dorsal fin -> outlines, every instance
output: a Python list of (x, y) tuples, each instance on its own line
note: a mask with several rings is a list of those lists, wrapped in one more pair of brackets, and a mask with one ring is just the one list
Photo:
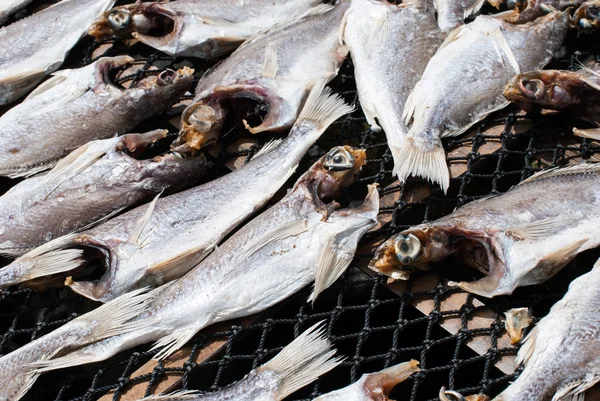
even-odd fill
[(541, 171), (535, 174), (518, 184), (518, 185), (522, 185), (543, 179), (557, 177), (581, 174), (590, 174), (600, 172), (600, 163), (590, 163), (588, 164), (582, 164), (561, 168), (553, 168)]

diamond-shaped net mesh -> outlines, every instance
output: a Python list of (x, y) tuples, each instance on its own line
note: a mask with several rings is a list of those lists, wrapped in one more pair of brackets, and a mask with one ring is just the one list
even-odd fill
[[(411, 179), (405, 184), (396, 183), (391, 174), (393, 162), (383, 133), (372, 132), (360, 110), (338, 121), (308, 153), (298, 170), (302, 172), (332, 146), (346, 144), (367, 148), (368, 160), (359, 181), (343, 195), (342, 204), (363, 200), (368, 183), (379, 182), (382, 196), (381, 228), (368, 234), (351, 267), (340, 280), (323, 294), (313, 307), (306, 303), (309, 288), (271, 310), (249, 318), (220, 325), (200, 333), (171, 359), (160, 363), (150, 362), (152, 355), (149, 345), (124, 352), (105, 362), (44, 374), (26, 395), (24, 400), (124, 400), (181, 388), (214, 391), (243, 377), (248, 371), (271, 358), (295, 337), (317, 321), (325, 320), (329, 339), (346, 359), (341, 366), (291, 396), (289, 400), (306, 400), (356, 381), (362, 374), (413, 358), (420, 361), (422, 371), (396, 387), (391, 398), (410, 401), (436, 400), (440, 386), (445, 386), (465, 394), (483, 392), (492, 396), (500, 392), (514, 377), (512, 362), (518, 348), (507, 343), (502, 313), (513, 307), (528, 307), (535, 319), (542, 317), (565, 292), (570, 281), (589, 270), (600, 253), (591, 250), (579, 256), (554, 278), (539, 286), (519, 289), (511, 296), (488, 300), (480, 300), (445, 285), (446, 280), (475, 279), (479, 273), (452, 259), (436, 265), (432, 272), (417, 272), (406, 284), (389, 286), (384, 278), (373, 275), (365, 269), (373, 244), (412, 225), (437, 218), (449, 213), (456, 207), (481, 197), (503, 192), (538, 169), (596, 159), (600, 144), (571, 136), (571, 127), (583, 124), (563, 114), (525, 115), (513, 107), (492, 116), (462, 136), (445, 143), (454, 178), (447, 196), (423, 180)], [(28, 289), (10, 289), (0, 293), (0, 354), (5, 354), (51, 331), (77, 316), (98, 306), (65, 289), (49, 289), (39, 292)], [(101, 46), (88, 39), (83, 40), (71, 53), (67, 67), (86, 65), (101, 55), (131, 54), (142, 68), (117, 77), (114, 83), (134, 85), (147, 74), (154, 74), (168, 67), (194, 66), (198, 78), (211, 64), (190, 59), (173, 59), (139, 44), (129, 48), (117, 41), (109, 41)], [(270, 139), (269, 135), (250, 136), (244, 130), (239, 118), (227, 131), (218, 146), (210, 152), (216, 163), (212, 178), (227, 173), (226, 165), (232, 158), (251, 155)], [(575, 69), (578, 61), (600, 58), (600, 35), (580, 36), (573, 32), (567, 42), (567, 55), (553, 62), (554, 68)], [(331, 86), (348, 101), (358, 104), (351, 64), (348, 60)], [(168, 114), (145, 121), (134, 132), (162, 127), (178, 132), (168, 121), (177, 115)], [(243, 152), (236, 145), (240, 138), (259, 141)], [(6, 191), (12, 183), (4, 179), (0, 183)], [(262, 112), (257, 105), (248, 115)], [(43, 2), (37, 1), (27, 9), (31, 10)]]

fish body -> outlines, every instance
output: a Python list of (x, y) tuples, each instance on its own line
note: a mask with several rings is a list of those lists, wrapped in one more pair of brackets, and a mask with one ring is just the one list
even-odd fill
[(404, 108), (404, 115), (407, 122), (412, 121), (406, 140), (395, 156), (396, 163), (395, 172), (402, 181), (410, 175), (422, 176), (440, 184), (445, 192), (449, 185), (449, 174), (441, 138), (460, 135), (473, 125), (493, 112), (505, 107), (508, 103), (502, 94), (504, 86), (517, 73), (543, 67), (551, 60), (552, 54), (562, 46), (569, 25), (568, 13), (555, 12), (529, 23), (515, 26), (498, 18), (482, 15), (476, 18), (474, 22), (455, 29), (429, 62), (421, 78), (411, 93)]
[[(385, 131), (389, 148), (396, 149), (400, 148), (408, 130), (402, 118), (403, 108), (410, 92), (421, 76), (429, 60), (443, 41), (443, 36), (436, 24), (432, 9), (427, 7), (427, 1), (418, 1), (403, 5), (395, 5), (386, 1), (370, 0), (354, 0), (346, 16), (346, 22), (344, 30), (344, 40), (350, 52), (353, 61), (357, 88), (362, 109), (372, 129)], [(398, 64), (403, 66), (400, 70)]]
[(411, 360), (411, 361), (392, 366), (379, 372), (369, 374), (365, 374), (356, 382), (342, 389), (325, 394), (314, 399), (314, 401), (392, 401), (388, 397), (394, 386), (403, 381), (413, 374), (420, 371), (417, 360)]
[[(180, 0), (172, 2), (146, 2), (118, 7), (108, 12), (95, 23), (90, 30), (90, 34), (99, 38), (116, 34), (130, 33), (142, 42), (172, 56), (198, 57), (208, 59), (220, 56), (233, 50), (249, 37), (264, 29), (293, 18), (319, 4), (322, 0), (300, 0), (291, 2), (284, 0), (254, 0), (241, 2), (233, 1), (215, 1)], [(164, 35), (148, 34), (150, 30), (165, 31)]]
[(32, 0), (3, 0), (2, 4), (0, 4), (0, 24), (2, 24), (14, 13), (27, 6)]
[(447, 32), (463, 24), (465, 19), (477, 13), (481, 8), (485, 2), (485, 0), (434, 0), (434, 5), (438, 15), (438, 25), (443, 32)]
[(132, 134), (88, 143), (67, 156), (59, 165), (46, 175), (38, 175), (20, 182), (0, 198), (0, 253), (13, 256), (20, 255), (57, 237), (74, 232), (155, 195), (164, 190), (177, 190), (196, 182), (203, 176), (209, 165), (203, 155), (182, 159), (169, 154), (146, 159), (137, 158), (135, 154), (140, 154), (167, 135), (165, 130), (157, 130), (143, 134)]
[(17, 21), (0, 29), (0, 78), (0, 105), (7, 104), (19, 98), (37, 84), (47, 75), (58, 69), (63, 62), (67, 54), (85, 33), (94, 20), (113, 5), (116, 0), (64, 0), (28, 17)]
[(395, 278), (402, 279), (408, 275), (407, 270), (441, 260), (452, 254), (488, 275), (476, 282), (459, 282), (458, 286), (467, 291), (486, 297), (511, 294), (516, 287), (538, 284), (550, 278), (580, 252), (598, 246), (600, 242), (600, 233), (598, 229), (600, 221), (600, 164), (584, 164), (571, 167), (543, 171), (514, 187), (506, 193), (476, 201), (459, 208), (449, 215), (438, 220), (410, 228), (394, 236), (379, 247), (370, 268)]
[[(313, 301), (319, 293), (333, 283), (345, 270), (351, 262), (361, 237), (377, 224), (378, 202), (379, 198), (376, 186), (371, 186), (363, 205), (356, 208), (336, 210), (336, 202), (325, 203), (337, 196), (341, 188), (350, 184), (355, 178), (364, 162), (365, 152), (347, 147), (339, 147), (331, 150), (326, 156), (315, 163), (296, 183), (292, 190), (278, 203), (245, 225), (191, 271), (180, 279), (153, 291), (144, 313), (127, 324), (132, 330), (94, 343), (56, 358), (40, 361), (38, 347), (44, 348), (47, 352), (57, 352), (51, 343), (53, 332), (37, 340), (37, 344), (22, 352), (18, 350), (0, 359), (0, 370), (4, 369), (14, 376), (17, 369), (23, 375), (34, 366), (39, 372), (103, 360), (123, 350), (151, 341), (157, 341), (154, 347), (162, 350), (154, 357), (161, 360), (178, 349), (202, 329), (214, 323), (248, 315), (264, 310), (287, 298), (311, 283), (315, 282), (314, 290), (309, 299)], [(17, 359), (31, 363), (25, 369), (6, 365), (6, 361)]]
[(584, 392), (600, 380), (600, 322), (597, 317), (597, 312), (600, 308), (600, 268), (597, 261), (593, 270), (572, 282), (566, 295), (552, 307), (550, 311), (536, 326), (527, 337), (518, 354), (517, 361), (525, 363), (524, 369), (517, 379), (492, 401), (540, 401), (563, 400), (583, 400)]
[(310, 90), (317, 81), (333, 79), (347, 54), (347, 48), (340, 43), (341, 24), (350, 0), (341, 0), (334, 6), (321, 4), (302, 17), (280, 24), (249, 39), (226, 59), (204, 75), (198, 83), (194, 100), (183, 113), (180, 136), (173, 150), (180, 152), (197, 150), (216, 140), (227, 113), (221, 103), (226, 99), (246, 97), (268, 105), (268, 111), (262, 123), (256, 127), (247, 127), (252, 133), (285, 130), (293, 124)]
[(112, 70), (132, 62), (129, 56), (120, 56), (112, 58), (103, 58), (83, 68), (57, 72), (54, 77), (40, 85), (25, 101), (9, 110), (0, 117), (0, 175), (12, 177), (27, 176), (50, 168), (70, 151), (93, 140), (107, 138), (119, 133), (124, 133), (146, 118), (162, 112), (191, 86), (193, 70), (185, 67), (177, 71), (165, 70), (160, 75), (147, 77), (134, 88), (122, 89), (112, 84), (109, 75)]
[(325, 337), (325, 333), (321, 327), (321, 323), (317, 323), (303, 333), (268, 362), (251, 371), (241, 380), (213, 393), (201, 394), (193, 392), (182, 392), (161, 396), (144, 397), (143, 401), (149, 401), (158, 399), (162, 401), (177, 401), (181, 400), (200, 401), (280, 401), (297, 390), (314, 381), (321, 375), (331, 370), (341, 363), (342, 359), (333, 357), (335, 352)]
[[(293, 173), (298, 163), (312, 145), (335, 119), (352, 109), (337, 100), (328, 110), (331, 114), (316, 122), (303, 118), (299, 120), (285, 140), (271, 144), (272, 149), (257, 155), (245, 166), (229, 174), (200, 186), (159, 199), (148, 205), (143, 205), (136, 208), (75, 236), (59, 238), (28, 254), (24, 255), (0, 271), (0, 285), (6, 286), (41, 275), (47, 275), (50, 265), (39, 261), (62, 254), (68, 250), (81, 248), (98, 249), (104, 256), (105, 274), (97, 281), (66, 282), (75, 291), (89, 298), (105, 302), (134, 288), (154, 287), (182, 276), (205, 258), (230, 231), (265, 204), (281, 187)], [(63, 259), (60, 264), (54, 264), (55, 273), (69, 271), (83, 263), (77, 254), (75, 259), (68, 262)], [(319, 93), (325, 82), (321, 82), (315, 90)], [(35, 264), (40, 265), (40, 272), (36, 274)]]
[(562, 110), (573, 114), (600, 127), (600, 64), (593, 63), (576, 71), (546, 70), (539, 70), (527, 72), (516, 76), (508, 83), (504, 90), (504, 94), (507, 99), (521, 105), (537, 105), (545, 109)]

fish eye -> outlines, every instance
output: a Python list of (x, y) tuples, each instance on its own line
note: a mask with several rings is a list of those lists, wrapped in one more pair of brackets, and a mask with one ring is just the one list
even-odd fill
[(174, 70), (167, 69), (163, 71), (158, 75), (158, 81), (157, 81), (160, 86), (167, 86), (171, 84), (175, 81), (177, 74)]
[(411, 234), (405, 235), (399, 235), (394, 244), (395, 252), (399, 262), (404, 265), (409, 264), (415, 261), (420, 254), (422, 249), (421, 242), (415, 235)]
[(545, 87), (544, 83), (540, 80), (536, 79), (528, 80), (529, 79), (524, 79), (520, 81), (520, 88), (524, 95), (533, 99), (540, 100), (544, 97)]
[(583, 30), (584, 31), (590, 31), (594, 29), (594, 27), (591, 22), (587, 19), (583, 18), (584, 19), (580, 19), (577, 24), (578, 24), (579, 29)]
[(108, 17), (108, 21), (114, 30), (121, 30), (126, 28), (129, 26), (131, 19), (130, 11), (123, 9), (115, 9), (110, 12)]
[(191, 125), (199, 132), (206, 133), (210, 131), (216, 118), (214, 111), (211, 107), (205, 105), (201, 105), (195, 109), (193, 113), (190, 115), (188, 120), (190, 125)]
[(508, 0), (506, 4), (507, 4), (507, 8), (512, 9), (516, 9), (514, 8), (520, 9), (524, 8), (526, 5), (526, 0)]
[(350, 152), (343, 148), (335, 148), (328, 153), (325, 158), (324, 167), (329, 171), (339, 171), (351, 169), (354, 165), (354, 157)]

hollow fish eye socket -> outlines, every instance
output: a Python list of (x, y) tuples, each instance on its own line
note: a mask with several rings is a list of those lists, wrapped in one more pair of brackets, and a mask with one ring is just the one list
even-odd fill
[(600, 23), (600, 7), (588, 7), (586, 11), (586, 16), (587, 18), (592, 20), (599, 21)]
[(166, 70), (161, 72), (158, 76), (158, 81), (157, 81), (160, 86), (166, 86), (172, 84), (177, 76), (177, 73), (172, 70), (168, 69)]
[(544, 97), (545, 85), (541, 80), (535, 79), (522, 79), (519, 83), (520, 91), (526, 96), (533, 99), (540, 100)]
[(124, 29), (128, 27), (131, 21), (131, 14), (129, 10), (121, 9), (116, 9), (111, 11), (108, 17), (108, 21), (111, 27), (115, 30), (120, 30)]
[(402, 234), (397, 237), (394, 243), (394, 247), (396, 256), (398, 260), (401, 264), (406, 265), (414, 262), (419, 256), (421, 254), (422, 248), (420, 240), (413, 234)]
[(325, 158), (324, 167), (329, 171), (341, 171), (351, 169), (354, 165), (354, 156), (350, 152), (345, 149), (340, 147), (332, 150), (327, 154)]

